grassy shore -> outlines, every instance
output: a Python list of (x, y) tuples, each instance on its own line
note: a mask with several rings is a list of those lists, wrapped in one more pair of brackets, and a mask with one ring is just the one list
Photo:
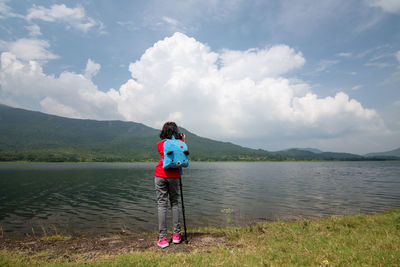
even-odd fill
[[(67, 252), (71, 255), (61, 255), (50, 259), (44, 256), (51, 254), (57, 245), (56, 241), (47, 249), (41, 251), (33, 252), (29, 248), (21, 249), (4, 248), (0, 252), (0, 266), (29, 266), (33, 265), (50, 266), (400, 266), (400, 209), (369, 215), (362, 214), (343, 216), (336, 216), (315, 220), (302, 219), (295, 222), (281, 221), (252, 224), (246, 227), (202, 228), (191, 231), (189, 244), (183, 244), (175, 245), (165, 249), (158, 249), (153, 242), (148, 248), (136, 249), (123, 253), (101, 253), (88, 259), (77, 253)], [(212, 242), (207, 245), (198, 245), (208, 240)], [(144, 240), (142, 236), (138, 236), (139, 240)], [(149, 236), (152, 240), (154, 235)]]

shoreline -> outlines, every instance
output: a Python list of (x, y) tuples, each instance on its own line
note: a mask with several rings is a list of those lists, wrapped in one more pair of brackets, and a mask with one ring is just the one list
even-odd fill
[[(36, 231), (30, 233), (24, 232), (11, 234), (6, 232), (4, 228), (0, 224), (0, 244), (1, 240), (18, 241), (24, 242), (27, 240), (56, 240), (79, 239), (92, 239), (113, 237), (134, 236), (148, 236), (152, 235), (157, 237), (157, 231), (146, 231), (141, 232), (131, 231), (127, 229), (121, 229), (120, 231), (100, 232), (91, 232), (89, 233), (85, 231), (71, 233), (66, 230), (56, 228), (54, 225), (51, 225), (43, 231), (43, 226), (40, 225), (42, 232)], [(288, 215), (279, 217), (258, 219), (259, 220), (253, 220), (241, 223), (235, 222), (225, 223), (222, 225), (198, 225), (189, 228), (188, 233), (197, 233), (201, 230), (208, 232), (212, 229), (239, 228), (245, 228), (252, 225), (282, 222), (293, 223), (304, 220), (317, 221), (332, 218), (337, 218), (361, 215), (370, 216), (387, 212), (398, 211), (400, 212), (400, 208), (396, 207), (373, 211), (367, 211), (359, 212), (361, 211), (346, 212), (338, 214), (323, 214), (311, 216), (300, 216)]]
[(42, 237), (28, 237), (21, 239), (0, 238), (0, 265), (19, 266), (42, 264), (51, 264), (72, 265), (77, 264), (100, 265), (104, 264), (113, 265), (120, 265), (127, 260), (129, 264), (142, 263), (138, 266), (158, 265), (164, 261), (184, 265), (194, 260), (190, 265), (199, 266), (221, 263), (229, 265), (252, 265), (256, 266), (273, 265), (298, 265), (327, 266), (327, 262), (335, 266), (340, 265), (400, 265), (400, 208), (371, 214), (358, 214), (338, 216), (331, 216), (318, 219), (307, 219), (301, 218), (295, 221), (279, 221), (252, 223), (242, 227), (210, 227), (193, 229), (188, 232), (189, 244), (171, 245), (167, 248), (161, 249), (156, 246), (156, 233), (101, 235), (93, 237), (52, 236)]
[[(326, 160), (248, 160), (226, 161), (195, 161), (191, 160), (190, 163), (252, 163), (275, 162), (387, 162), (400, 161), (400, 159), (382, 159), (373, 158), (369, 159), (348, 159)], [(158, 161), (0, 161), (0, 164), (5, 164), (9, 163), (18, 164), (61, 164), (94, 164), (105, 163), (114, 164), (112, 163), (119, 164), (129, 164), (150, 163), (158, 164)]]

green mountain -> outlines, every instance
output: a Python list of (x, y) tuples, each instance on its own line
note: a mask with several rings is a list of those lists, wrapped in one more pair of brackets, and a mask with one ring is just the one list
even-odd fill
[(312, 148), (293, 148), (296, 149), (306, 151), (313, 152), (311, 153), (318, 154), (322, 153), (324, 152), (318, 149)]
[[(159, 130), (147, 126), (139, 123), (119, 121), (104, 121), (72, 119), (0, 105), (0, 161), (128, 161), (155, 161), (159, 159), (155, 144), (159, 141)], [(280, 155), (261, 150), (257, 150), (246, 148), (227, 142), (222, 142), (200, 137), (182, 128), (181, 129), (187, 136), (187, 141), (191, 154), (191, 160), (213, 161), (218, 160), (281, 160)]]
[(308, 150), (302, 149), (288, 149), (290, 150), (286, 150), (277, 152), (278, 153), (284, 158), (288, 160), (365, 160), (367, 159), (359, 155), (347, 153), (324, 152), (320, 152), (316, 153)]
[(400, 157), (400, 148), (397, 149), (385, 152), (371, 153), (365, 155), (365, 157)]
[[(60, 162), (64, 161), (81, 162), (105, 162), (122, 161), (126, 162), (143, 161), (157, 161), (159, 157), (155, 144), (159, 141), (159, 130), (152, 128), (140, 123), (119, 121), (104, 121), (72, 119), (0, 105), (0, 161), (37, 161)], [(259, 161), (306, 160), (369, 160), (400, 159), (391, 155), (375, 155), (364, 157), (356, 154), (324, 152), (313, 149), (291, 149), (283, 151), (273, 152), (242, 147), (228, 142), (221, 142), (201, 137), (182, 128), (180, 130), (187, 135), (187, 142), (190, 152), (190, 159), (194, 161)]]

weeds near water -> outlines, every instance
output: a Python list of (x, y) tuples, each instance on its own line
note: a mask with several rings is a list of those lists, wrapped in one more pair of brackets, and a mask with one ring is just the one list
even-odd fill
[(121, 227), (120, 234), (124, 235), (127, 234), (131, 234), (131, 231), (128, 230), (125, 224)]
[(42, 240), (67, 240), (72, 238), (72, 236), (70, 235), (64, 235), (59, 233), (59, 231), (55, 225), (51, 225), (50, 227), (52, 228), (52, 232), (49, 231), (49, 232), (41, 225), (42, 230), (44, 234), (45, 235), (40, 238)]
[(55, 235), (59, 235), (58, 231), (55, 225), (52, 225), (54, 232)]
[(41, 223), (40, 226), (42, 230), (43, 235), (46, 237), (47, 237), (47, 232), (45, 228)]
[(37, 237), (41, 240), (65, 240), (70, 239), (73, 237), (71, 235), (62, 233), (54, 224), (50, 225), (46, 228), (43, 224), (39, 224), (38, 226), (41, 230), (41, 232), (39, 231), (41, 233), (37, 233), (37, 232), (33, 226), (31, 227), (32, 235), (33, 237)]
[(226, 209), (222, 209), (221, 212), (222, 213), (225, 215), (226, 222), (227, 224), (231, 224), (233, 221), (232, 222), (232, 217), (233, 209), (229, 208), (224, 208)]
[(4, 238), (4, 235), (3, 228), (1, 225), (0, 228), (1, 236), (0, 237), (3, 238)]

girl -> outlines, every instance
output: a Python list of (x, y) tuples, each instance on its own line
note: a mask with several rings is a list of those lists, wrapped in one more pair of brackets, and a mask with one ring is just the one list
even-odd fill
[[(155, 185), (158, 207), (158, 212), (159, 234), (157, 244), (162, 248), (168, 247), (169, 243), (167, 237), (166, 214), (167, 211), (168, 197), (171, 205), (173, 222), (173, 230), (172, 241), (174, 244), (178, 244), (182, 241), (179, 217), (178, 198), (179, 200), (179, 180), (181, 176), (180, 168), (174, 169), (164, 169), (162, 159), (160, 159), (154, 173), (155, 177)], [(172, 139), (172, 135), (177, 139), (181, 139), (184, 143), (186, 139), (185, 135), (179, 132), (177, 125), (173, 122), (166, 122), (161, 131), (159, 136), (161, 140), (156, 144), (161, 158), (164, 158), (163, 145), (165, 141), (164, 139)]]

